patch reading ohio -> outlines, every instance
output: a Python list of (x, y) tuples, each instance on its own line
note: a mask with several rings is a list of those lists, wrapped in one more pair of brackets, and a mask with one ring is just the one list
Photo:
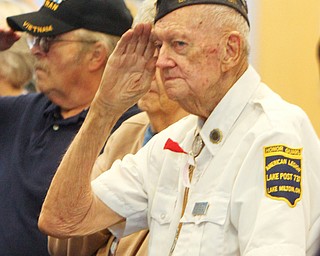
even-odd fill
[(286, 146), (282, 145), (274, 145), (270, 146), (264, 147), (265, 169), (265, 187), (267, 196), (273, 199), (282, 200), (288, 203), (289, 207), (295, 207), (297, 203), (301, 198), (301, 185), (302, 169), (301, 165), (302, 155), (302, 148), (290, 148)]

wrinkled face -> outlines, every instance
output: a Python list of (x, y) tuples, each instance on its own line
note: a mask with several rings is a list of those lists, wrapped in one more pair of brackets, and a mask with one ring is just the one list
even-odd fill
[(84, 45), (80, 42), (71, 40), (78, 40), (74, 31), (66, 33), (62, 34), (55, 38), (59, 40), (68, 40), (66, 41), (57, 41), (51, 43), (48, 52), (46, 52), (38, 45), (34, 45), (31, 50), (32, 53), (35, 57), (35, 72), (37, 89), (44, 93), (54, 102), (59, 105), (60, 105), (64, 98), (69, 97), (74, 94), (82, 78), (82, 71), (86, 64), (85, 55), (82, 50)]
[(143, 96), (138, 102), (138, 105), (141, 110), (144, 111), (148, 112), (149, 115), (156, 113), (162, 113), (170, 115), (171, 114), (175, 113), (176, 110), (180, 107), (178, 103), (174, 101), (169, 99), (165, 91), (160, 75), (159, 69), (157, 69), (153, 81), (152, 80), (150, 91)]
[(221, 76), (219, 55), (221, 50), (219, 46), (221, 35), (208, 24), (208, 20), (204, 20), (202, 15), (197, 11), (198, 4), (178, 9), (166, 15), (155, 24), (155, 34), (157, 39), (156, 43), (159, 48), (157, 66), (160, 70), (165, 89), (170, 99), (177, 100), (182, 107), (189, 112), (194, 113), (194, 108), (199, 107), (204, 99), (214, 99), (216, 96), (216, 91), (219, 90), (218, 83)]

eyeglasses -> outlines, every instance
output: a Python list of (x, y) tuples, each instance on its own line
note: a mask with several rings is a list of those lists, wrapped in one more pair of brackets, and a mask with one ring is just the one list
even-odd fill
[(39, 46), (42, 52), (43, 51), (44, 53), (48, 53), (52, 44), (58, 42), (69, 42), (88, 43), (95, 43), (98, 41), (92, 40), (80, 40), (62, 39), (56, 38), (55, 36), (45, 37), (37, 37), (29, 35), (27, 37), (27, 43), (30, 49), (31, 49), (35, 46)]

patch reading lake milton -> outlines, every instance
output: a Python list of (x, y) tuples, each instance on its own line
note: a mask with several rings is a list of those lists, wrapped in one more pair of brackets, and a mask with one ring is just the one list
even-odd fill
[(282, 200), (288, 203), (289, 207), (295, 207), (297, 203), (301, 198), (301, 186), (302, 168), (301, 164), (302, 160), (302, 148), (291, 148), (287, 146), (283, 145), (274, 145), (270, 146), (264, 147), (265, 169), (265, 188), (267, 196), (273, 199)]

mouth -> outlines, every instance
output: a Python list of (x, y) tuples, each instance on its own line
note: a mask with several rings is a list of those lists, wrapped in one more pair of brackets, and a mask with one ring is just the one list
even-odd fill
[(34, 64), (34, 70), (37, 71), (45, 71), (46, 69), (44, 63), (43, 63), (38, 62)]
[(34, 66), (34, 71), (35, 77), (37, 81), (41, 80), (46, 77), (48, 76), (48, 74), (45, 68), (40, 66), (36, 66), (35, 68)]
[(151, 89), (147, 92), (150, 93), (158, 93), (157, 90), (153, 89)]
[(35, 70), (42, 70), (43, 68), (43, 66), (39, 64), (35, 64), (34, 67)]
[(42, 77), (44, 75), (45, 71), (44, 69), (40, 68), (36, 68), (34, 71), (36, 78)]
[(172, 81), (178, 79), (177, 77), (169, 76), (168, 77), (164, 77), (163, 80), (165, 82)]
[(40, 68), (35, 68), (35, 72), (41, 72), (42, 71), (43, 73), (44, 69)]

